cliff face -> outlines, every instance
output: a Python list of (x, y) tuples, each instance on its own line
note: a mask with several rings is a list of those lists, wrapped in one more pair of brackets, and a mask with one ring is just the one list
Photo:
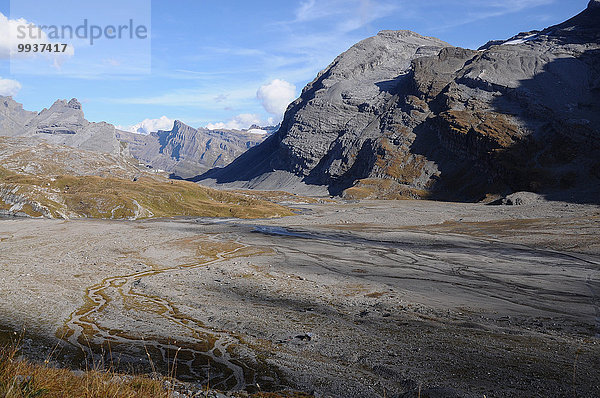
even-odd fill
[(331, 193), (355, 197), (427, 197), (443, 199), (477, 200), (521, 190), (539, 191), (553, 195), (589, 196), (599, 186), (600, 164), (596, 158), (600, 141), (600, 6), (593, 0), (584, 12), (564, 23), (541, 31), (522, 34), (506, 41), (490, 43), (478, 51), (457, 48), (435, 39), (404, 31), (394, 32), (386, 31), (359, 43), (340, 56), (303, 90), (301, 97), (289, 106), (280, 130), (272, 137), (243, 155), (226, 168), (210, 170), (200, 180), (248, 187), (314, 190), (324, 186)]
[(264, 140), (266, 135), (241, 131), (223, 131), (203, 129), (195, 129), (179, 121), (175, 121), (172, 131), (160, 131), (145, 135), (124, 132), (118, 131), (118, 139), (129, 144), (129, 149), (132, 155), (139, 160), (155, 168), (165, 170), (180, 178), (188, 178), (196, 176), (214, 167), (222, 167), (226, 165), (249, 148), (257, 145)]

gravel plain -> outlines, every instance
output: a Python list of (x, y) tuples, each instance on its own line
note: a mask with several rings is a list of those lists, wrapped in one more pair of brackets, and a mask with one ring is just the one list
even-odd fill
[(293, 204), (300, 214), (287, 218), (252, 220), (222, 219), (160, 219), (139, 221), (0, 219), (0, 327), (4, 332), (26, 330), (24, 354), (42, 361), (56, 343), (52, 357), (57, 363), (80, 367), (94, 359), (144, 371), (175, 372), (179, 379), (197, 386), (206, 385), (223, 390), (282, 390), (290, 388), (319, 396), (366, 397), (445, 397), (600, 396), (600, 207), (547, 201), (524, 206), (505, 206), (417, 201), (371, 201), (346, 203)]

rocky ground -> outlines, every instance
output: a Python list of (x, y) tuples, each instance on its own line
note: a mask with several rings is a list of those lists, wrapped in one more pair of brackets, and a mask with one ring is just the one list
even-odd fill
[(138, 221), (0, 219), (0, 322), (5, 330), (27, 330), (24, 353), (43, 360), (60, 336), (52, 361), (81, 365), (94, 359), (144, 371), (175, 372), (182, 381), (221, 389), (280, 390), (292, 388), (319, 396), (389, 397), (403, 396), (444, 397), (600, 396), (600, 297), (600, 207), (541, 201), (521, 206), (494, 206), (414, 201), (297, 204), (300, 215), (270, 220), (165, 219)]

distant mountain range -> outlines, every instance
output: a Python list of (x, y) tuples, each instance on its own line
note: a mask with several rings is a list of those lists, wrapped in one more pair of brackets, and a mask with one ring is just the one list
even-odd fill
[(190, 178), (198, 175), (214, 167), (224, 167), (248, 149), (262, 142), (267, 136), (273, 132), (273, 126), (264, 129), (256, 126), (247, 130), (221, 130), (195, 129), (179, 121), (175, 121), (171, 131), (160, 131), (145, 135), (121, 131), (117, 131), (117, 139), (128, 144), (129, 151), (134, 157), (152, 167), (170, 172), (173, 177), (184, 178)]
[(593, 0), (583, 12), (566, 22), (543, 30), (523, 33), (507, 40), (490, 42), (477, 51), (454, 47), (440, 40), (407, 31), (384, 31), (355, 45), (339, 57), (304, 88), (300, 97), (289, 106), (279, 131), (242, 155), (226, 167), (214, 169), (194, 179), (204, 184), (263, 189), (283, 189), (294, 192), (328, 193), (353, 198), (427, 198), (447, 200), (489, 201), (512, 192), (525, 190), (543, 193), (549, 198), (598, 202), (600, 195), (600, 0)]
[[(59, 218), (76, 218), (85, 217), (119, 219), (135, 219), (153, 217), (178, 216), (265, 217), (290, 214), (289, 210), (277, 205), (234, 193), (224, 193), (184, 181), (172, 181), (139, 164), (130, 154), (129, 147), (115, 127), (107, 123), (91, 123), (85, 119), (80, 104), (76, 99), (56, 101), (51, 107), (38, 113), (25, 111), (22, 106), (10, 98), (3, 96), (0, 100), (0, 216), (13, 216)], [(158, 134), (165, 158), (171, 156), (183, 160), (189, 144), (201, 141), (204, 134), (211, 137), (217, 133), (206, 131), (197, 131), (177, 122), (171, 137), (166, 131)], [(212, 157), (212, 152), (205, 144), (205, 153)], [(235, 131), (224, 139), (234, 140)], [(225, 152), (218, 146), (212, 151)], [(152, 155), (151, 149), (147, 148), (145, 153)], [(164, 160), (157, 155), (159, 162)], [(135, 145), (132, 152), (137, 153)]]
[(49, 109), (45, 109), (38, 113), (23, 110), (23, 106), (9, 97), (0, 97), (0, 136), (19, 137), (27, 137), (52, 144), (127, 157), (132, 156), (149, 167), (167, 172), (176, 178), (188, 178), (196, 176), (212, 168), (225, 166), (248, 149), (260, 143), (279, 126), (269, 126), (265, 127), (253, 126), (247, 130), (223, 130), (195, 129), (179, 121), (175, 122), (172, 130), (154, 132), (147, 135), (121, 131), (108, 123), (93, 123), (86, 120), (81, 105), (77, 99), (65, 100), (57, 100)]
[(440, 40), (408, 31), (385, 31), (360, 42), (341, 55), (304, 88), (300, 97), (289, 105), (282, 124), (264, 131), (256, 126), (246, 131), (195, 129), (177, 120), (171, 130), (144, 135), (121, 131), (107, 123), (93, 123), (86, 120), (78, 100), (59, 100), (39, 113), (26, 111), (10, 97), (0, 97), (0, 135), (111, 155), (117, 162), (166, 171), (173, 178), (189, 179), (204, 184), (320, 195), (340, 195), (350, 199), (373, 198), (425, 198), (445, 200), (492, 201), (517, 191), (534, 191), (561, 200), (600, 201), (600, 0), (593, 0), (583, 12), (563, 23), (540, 31), (525, 32), (504, 41), (491, 41), (476, 51), (455, 47)]

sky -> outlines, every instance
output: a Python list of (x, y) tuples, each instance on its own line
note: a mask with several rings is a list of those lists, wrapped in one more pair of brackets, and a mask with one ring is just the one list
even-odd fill
[[(0, 0), (0, 95), (11, 95), (28, 110), (40, 111), (59, 99), (79, 98), (87, 119), (94, 122), (106, 121), (127, 130), (145, 133), (160, 129), (170, 129), (174, 118), (194, 127), (225, 128), (247, 128), (252, 124), (266, 125), (279, 123), (289, 102), (298, 97), (303, 87), (332, 62), (334, 58), (357, 42), (385, 30), (408, 29), (424, 35), (437, 37), (453, 45), (475, 49), (492, 39), (506, 39), (520, 32), (543, 28), (566, 20), (584, 9), (589, 0), (257, 0), (251, 1), (215, 0), (105, 0), (101, 2), (88, 2), (77, 0)], [(18, 45), (35, 44), (67, 44), (59, 52), (46, 54), (19, 52)], [(78, 38), (61, 28), (68, 25), (74, 29), (83, 25), (85, 19), (89, 22)], [(92, 24), (103, 32), (91, 44)], [(123, 26), (121, 37), (117, 37), (118, 26)], [(22, 28), (29, 26), (37, 28), (31, 31)]]

